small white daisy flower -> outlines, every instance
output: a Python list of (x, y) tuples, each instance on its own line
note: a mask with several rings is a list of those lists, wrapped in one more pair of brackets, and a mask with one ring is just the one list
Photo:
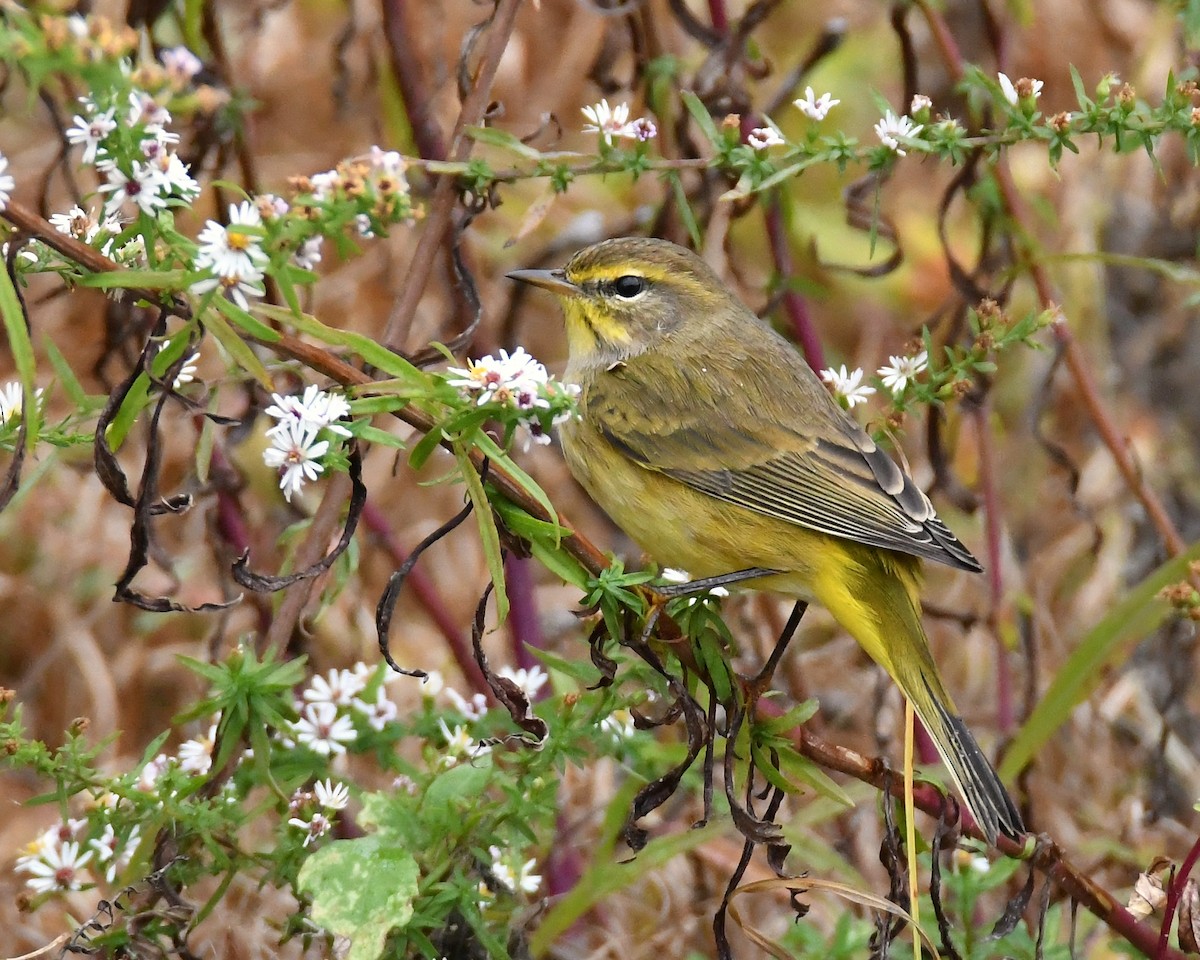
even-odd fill
[(877, 373), (882, 379), (883, 386), (896, 395), (901, 394), (910, 380), (915, 380), (916, 376), (926, 369), (928, 356), (926, 351), (922, 351), (913, 357), (889, 356), (889, 364), (878, 369)]
[(322, 812), (317, 812), (312, 815), (311, 821), (296, 817), (290, 818), (288, 824), (306, 832), (303, 846), (307, 847), (311, 842), (326, 834), (332, 828), (332, 822)]
[(918, 114), (924, 110), (928, 110), (932, 108), (932, 100), (927, 96), (920, 94), (915, 94), (911, 102), (909, 114), (914, 115)]
[(37, 857), (24, 860), (16, 868), (31, 875), (25, 885), (37, 893), (61, 892), (80, 890), (85, 880), (80, 874), (93, 857), (93, 851), (81, 852), (79, 842), (68, 841), (45, 848)]
[(84, 150), (80, 161), (85, 164), (94, 163), (103, 140), (116, 129), (117, 124), (114, 118), (115, 111), (111, 108), (105, 112), (88, 117), (77, 115), (73, 116), (73, 125), (65, 130), (65, 136), (72, 145), (84, 144)]
[(338, 811), (345, 809), (349, 802), (350, 796), (348, 787), (342, 783), (328, 779), (314, 783), (314, 791), (316, 800), (324, 809)]
[(847, 406), (851, 408), (860, 403), (866, 403), (869, 396), (876, 392), (874, 388), (862, 383), (864, 372), (859, 367), (850, 372), (844, 364), (839, 369), (829, 368), (820, 371), (821, 379), (832, 386), (836, 396), (844, 400)]
[(181, 86), (190, 82), (203, 68), (203, 62), (185, 46), (177, 46), (161, 51), (160, 60), (170, 79)]
[(793, 101), (794, 105), (803, 113), (812, 120), (819, 122), (825, 119), (834, 106), (838, 105), (841, 101), (837, 99), (833, 99), (831, 93), (823, 93), (819, 98), (815, 96), (814, 89), (810, 86), (806, 88), (804, 97)]
[(540, 666), (536, 665), (528, 669), (524, 668), (515, 669), (507, 666), (502, 667), (497, 674), (511, 681), (520, 688), (528, 700), (533, 701), (549, 678), (545, 671)]
[(203, 775), (209, 771), (212, 761), (212, 755), (216, 739), (217, 725), (213, 723), (204, 737), (192, 739), (181, 744), (177, 755), (180, 769), (186, 772)]
[(199, 246), (195, 261), (196, 269), (211, 269), (218, 277), (261, 278), (262, 270), (269, 264), (269, 258), (260, 245), (260, 238), (245, 229), (262, 227), (261, 216), (255, 206), (247, 200), (239, 204), (230, 204), (228, 227), (210, 219), (197, 238)]
[(623, 102), (611, 108), (605, 98), (598, 103), (581, 109), (589, 123), (582, 128), (584, 133), (600, 133), (607, 144), (612, 145), (614, 138), (624, 135), (629, 119), (629, 105)]
[(369, 702), (357, 697), (352, 702), (352, 706), (366, 717), (368, 725), (376, 731), (381, 731), (398, 716), (398, 709), (396, 705), (387, 695), (385, 690), (381, 687), (377, 692), (375, 701)]
[(343, 754), (347, 751), (345, 744), (354, 741), (357, 736), (352, 723), (348, 717), (338, 715), (337, 707), (327, 702), (308, 703), (304, 708), (301, 716), (292, 726), (296, 742), (324, 756), (334, 756)]
[(302, 695), (304, 700), (311, 703), (331, 703), (337, 706), (350, 706), (354, 699), (365, 687), (365, 680), (354, 671), (331, 669), (327, 678), (319, 675), (314, 676)]
[(747, 136), (747, 143), (757, 150), (764, 150), (771, 146), (783, 145), (787, 143), (773, 127), (765, 126), (752, 129)]
[(916, 124), (907, 116), (897, 117), (890, 109), (882, 120), (876, 123), (874, 129), (876, 134), (884, 145), (900, 156), (905, 156), (906, 152), (901, 141), (904, 138), (915, 138), (924, 127), (920, 124)]
[(280, 487), (289, 503), (294, 494), (298, 493), (307, 481), (316, 481), (325, 468), (319, 461), (329, 449), (329, 441), (317, 441), (315, 432), (302, 426), (289, 426), (286, 431), (271, 434), (272, 446), (263, 452), (264, 463), (270, 468), (281, 470)]

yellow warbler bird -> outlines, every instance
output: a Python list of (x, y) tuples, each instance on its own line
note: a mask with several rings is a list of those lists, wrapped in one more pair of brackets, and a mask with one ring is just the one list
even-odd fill
[(967, 806), (990, 841), (1000, 833), (1017, 840), (1024, 831), (1021, 816), (943, 687), (920, 620), (919, 569), (922, 558), (977, 572), (981, 565), (938, 518), (929, 500), (905, 473), (833, 399), (793, 347), (738, 301), (699, 257), (682, 247), (657, 239), (619, 238), (580, 250), (561, 270), (520, 270), (508, 275), (556, 293), (565, 314), (569, 356), (565, 379), (581, 386), (580, 419), (562, 426), (563, 453), (574, 475), (612, 519), (659, 562), (705, 578), (756, 567), (779, 572), (748, 584), (821, 604), (897, 682), (935, 742)]

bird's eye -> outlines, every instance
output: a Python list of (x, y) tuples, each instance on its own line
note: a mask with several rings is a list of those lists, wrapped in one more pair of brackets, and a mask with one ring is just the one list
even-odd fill
[(612, 283), (612, 288), (616, 295), (624, 299), (632, 299), (642, 292), (646, 285), (644, 278), (634, 275), (627, 275), (616, 278)]

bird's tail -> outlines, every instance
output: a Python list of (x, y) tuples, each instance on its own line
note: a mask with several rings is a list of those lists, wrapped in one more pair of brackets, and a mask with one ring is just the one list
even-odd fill
[(897, 683), (932, 738), (970, 812), (990, 842), (994, 843), (998, 833), (1017, 841), (1026, 832), (1019, 812), (964, 720), (958, 716), (934, 664), (920, 619), (915, 565), (895, 565), (861, 579), (849, 590), (845, 576), (825, 583), (831, 588), (823, 591), (817, 583), (817, 597)]

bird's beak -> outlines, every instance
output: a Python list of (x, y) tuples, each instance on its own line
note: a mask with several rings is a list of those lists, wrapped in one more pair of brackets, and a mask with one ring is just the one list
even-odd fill
[(575, 296), (580, 292), (579, 288), (568, 280), (562, 270), (522, 269), (507, 273), (508, 278), (531, 284), (548, 290), (560, 296)]

